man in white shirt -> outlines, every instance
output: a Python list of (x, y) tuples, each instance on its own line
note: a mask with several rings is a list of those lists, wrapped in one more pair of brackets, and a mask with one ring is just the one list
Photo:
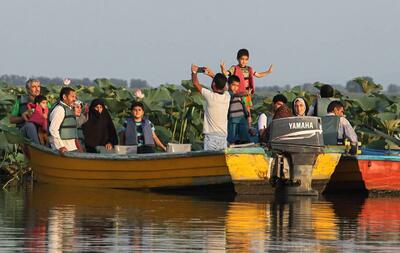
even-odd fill
[(52, 148), (58, 150), (62, 154), (68, 151), (77, 151), (76, 140), (78, 139), (77, 128), (77, 124), (73, 106), (76, 101), (76, 93), (72, 88), (68, 87), (62, 87), (60, 94), (60, 101), (55, 105), (51, 111), (49, 118), (49, 131), (50, 135), (49, 140)]
[[(229, 92), (225, 90), (227, 79), (223, 74), (219, 73), (214, 76), (212, 72), (208, 68), (202, 69), (195, 65), (192, 65), (191, 69), (192, 73), (192, 82), (195, 87), (202, 95), (205, 99), (206, 103), (204, 110), (204, 121), (203, 125), (204, 143), (204, 150), (221, 150), (227, 148), (227, 128), (228, 120), (227, 118), (230, 100)], [(199, 83), (197, 73), (200, 70), (210, 76), (213, 76), (212, 86), (212, 91), (202, 87)]]

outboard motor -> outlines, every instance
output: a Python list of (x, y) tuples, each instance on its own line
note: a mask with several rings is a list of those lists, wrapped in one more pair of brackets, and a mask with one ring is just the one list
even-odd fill
[[(276, 192), (280, 193), (296, 195), (316, 195), (318, 191), (314, 191), (311, 187), (313, 166), (319, 153), (322, 153), (324, 146), (322, 133), (321, 120), (319, 117), (305, 117), (291, 117), (272, 120), (269, 136), (269, 145), (275, 154), (275, 170), (270, 178), (271, 184), (276, 187)], [(285, 162), (286, 160), (289, 167), (289, 173), (283, 173)]]

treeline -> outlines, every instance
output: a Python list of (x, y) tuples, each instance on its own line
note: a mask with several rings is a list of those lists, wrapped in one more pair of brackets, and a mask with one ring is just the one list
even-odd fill
[[(138, 79), (130, 79), (129, 84), (127, 80), (115, 78), (108, 79), (115, 85), (120, 87), (135, 88), (146, 88), (150, 86), (146, 80)], [(24, 85), (28, 79), (26, 76), (14, 75), (9, 75), (5, 74), (0, 76), (0, 82), (2, 82), (13, 85)], [(52, 78), (40, 76), (38, 77), (31, 77), (39, 80), (43, 85), (52, 84), (63, 84), (63, 79), (58, 77)], [(88, 86), (90, 85), (94, 85), (94, 79), (86, 78), (79, 79), (75, 78), (70, 78), (72, 84), (80, 84)]]
[[(108, 79), (115, 85), (120, 87), (135, 88), (146, 88), (151, 87), (146, 80), (138, 79), (132, 79), (128, 82), (127, 80), (115, 78)], [(362, 91), (359, 84), (358, 84), (353, 80), (349, 80), (346, 85), (336, 84), (331, 84), (334, 88), (341, 92), (348, 93), (361, 93)], [(0, 76), (0, 82), (4, 82), (8, 84), (17, 85), (24, 85), (28, 78), (24, 76), (16, 75), (9, 75), (5, 74)], [(285, 90), (289, 90), (292, 86), (288, 84), (281, 86), (277, 85), (269, 86), (258, 86), (257, 89), (259, 92), (263, 92), (274, 93)], [(57, 84), (61, 84), (63, 81), (63, 79), (58, 77), (52, 78), (45, 77), (39, 76), (41, 77), (33, 77), (39, 80), (44, 85), (53, 83)], [(80, 79), (72, 78), (71, 79), (72, 84), (94, 85), (94, 79), (84, 78)], [(385, 92), (391, 94), (400, 94), (400, 85), (391, 84), (387, 86)], [(317, 92), (317, 89), (314, 87), (314, 83), (305, 83), (301, 85), (304, 91)], [(373, 78), (369, 77), (363, 77), (363, 78), (373, 83)]]
[[(337, 90), (343, 93), (363, 93), (362, 89), (358, 83), (353, 80), (351, 80), (346, 83), (346, 85), (338, 84), (329, 84), (331, 85)], [(258, 92), (264, 92), (273, 93), (280, 92), (284, 90), (287, 90), (291, 89), (291, 85), (287, 84), (288, 85), (280, 86), (276, 85), (270, 86), (257, 87)], [(387, 89), (383, 91), (389, 94), (400, 94), (400, 85), (393, 84), (387, 85)], [(301, 85), (299, 86), (301, 86), (303, 90), (315, 93), (319, 91), (315, 87), (315, 83), (305, 83)], [(368, 82), (375, 83), (374, 82), (373, 78), (369, 77), (361, 77), (364, 79), (368, 81)]]

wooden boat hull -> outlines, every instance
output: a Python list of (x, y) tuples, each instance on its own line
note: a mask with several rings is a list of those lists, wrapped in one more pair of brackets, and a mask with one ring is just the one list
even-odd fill
[(393, 156), (379, 156), (381, 157), (373, 156), (363, 155), (358, 157), (358, 166), (360, 170), (362, 178), (364, 182), (365, 186), (368, 191), (400, 191), (400, 156), (397, 157)]
[[(188, 187), (210, 185), (227, 184), (231, 183), (231, 176), (230, 176), (225, 152), (221, 151), (198, 151), (186, 153), (170, 153), (120, 156), (114, 155), (75, 153), (68, 153), (64, 156), (60, 156), (54, 151), (47, 148), (35, 145), (29, 145), (29, 162), (34, 174), (35, 179), (39, 182), (61, 185), (107, 188), (127, 188), (131, 189), (150, 188), (173, 188)], [(264, 156), (258, 151), (254, 155), (247, 149), (243, 149), (247, 153), (243, 156), (238, 152), (239, 159), (246, 159), (253, 156)]]
[[(243, 164), (243, 161), (249, 162), (250, 160), (248, 159), (240, 161), (239, 157), (233, 156), (227, 156), (227, 161), (231, 177), (235, 188), (235, 192), (239, 194), (261, 195), (266, 194), (274, 194), (276, 189), (271, 186), (269, 181), (273, 159), (270, 153), (266, 153), (265, 158), (257, 157), (252, 160), (249, 167), (248, 164)], [(325, 153), (319, 155), (313, 167), (312, 182), (312, 188), (320, 193), (323, 193), (340, 159), (341, 155), (340, 153), (333, 152), (331, 153)]]

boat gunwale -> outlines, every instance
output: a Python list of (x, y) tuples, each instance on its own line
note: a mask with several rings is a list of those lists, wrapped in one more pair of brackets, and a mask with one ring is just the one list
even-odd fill
[(33, 143), (29, 143), (30, 148), (32, 148), (44, 153), (57, 156), (61, 158), (70, 158), (90, 160), (125, 161), (138, 161), (155, 160), (159, 160), (181, 158), (203, 157), (212, 156), (216, 156), (230, 154), (246, 154), (263, 155), (265, 154), (264, 149), (258, 147), (246, 148), (228, 148), (225, 150), (203, 150), (186, 152), (168, 153), (161, 153), (139, 154), (111, 154), (91, 153), (71, 152), (67, 152), (62, 155), (60, 155), (58, 151), (38, 144)]

